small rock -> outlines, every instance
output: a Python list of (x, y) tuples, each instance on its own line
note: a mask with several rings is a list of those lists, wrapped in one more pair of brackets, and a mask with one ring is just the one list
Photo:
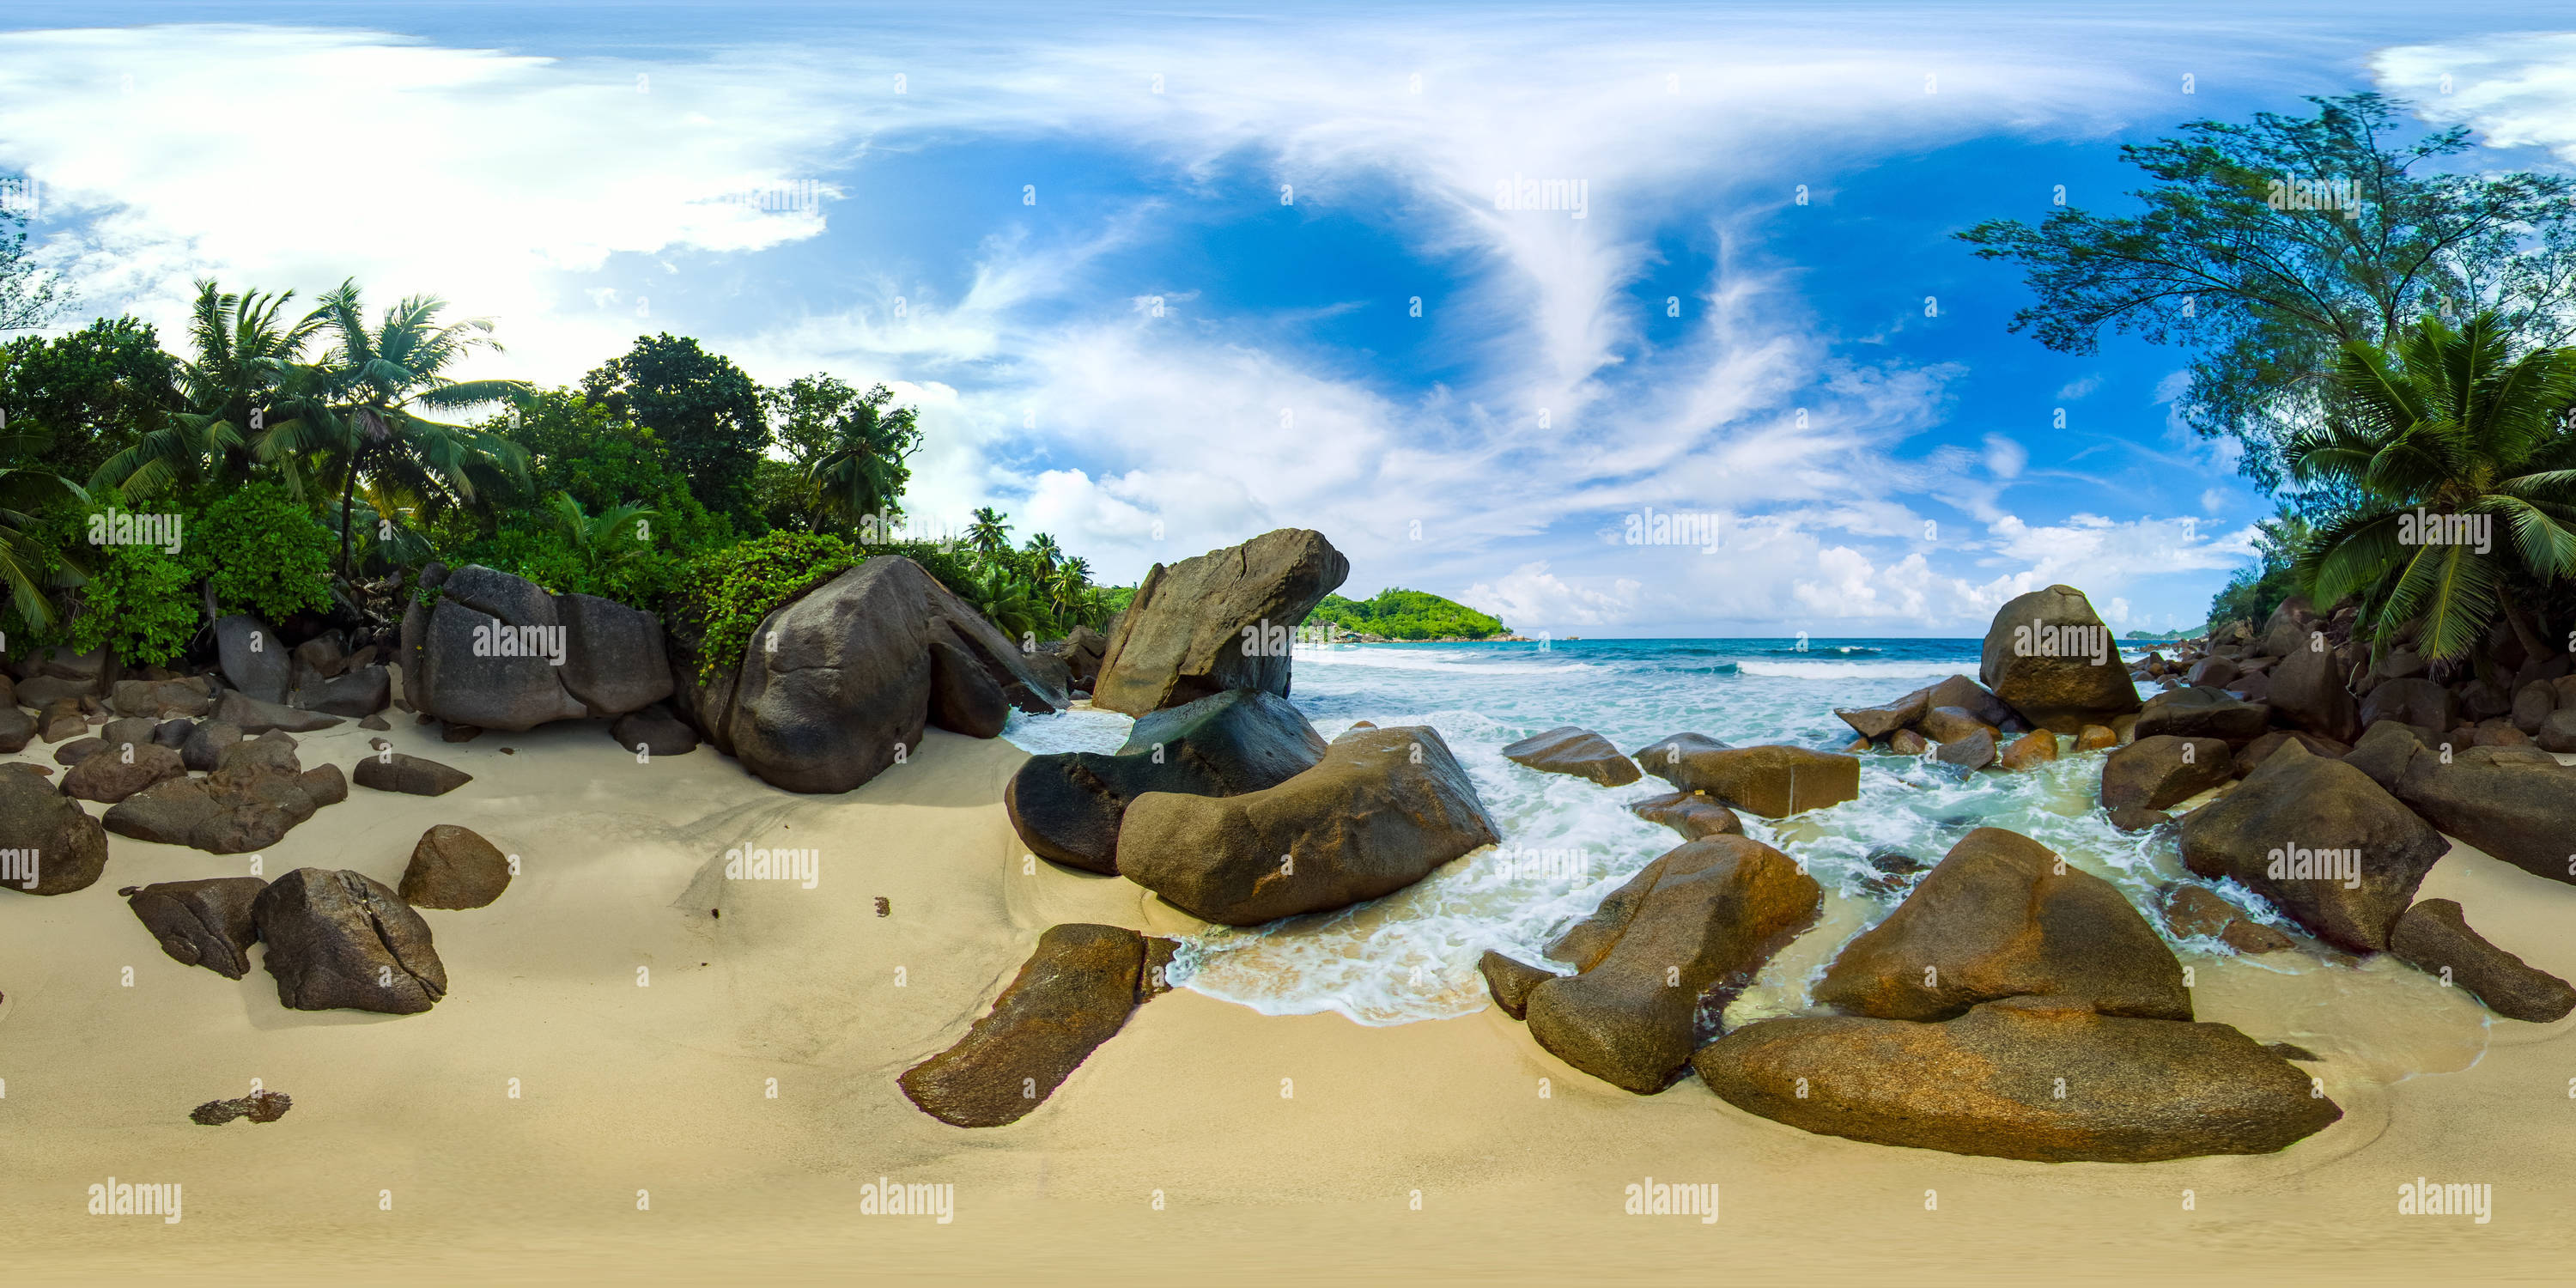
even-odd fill
[(242, 1098), (205, 1102), (190, 1113), (192, 1120), (203, 1125), (223, 1125), (237, 1118), (245, 1118), (254, 1123), (275, 1122), (292, 1107), (291, 1097), (283, 1093), (263, 1090)]
[(230, 877), (161, 883), (119, 890), (136, 916), (154, 936), (165, 954), (182, 964), (202, 966), (230, 979), (242, 979), (250, 966), (245, 951), (258, 940), (253, 915), (254, 902), (267, 883), (256, 877)]
[(483, 730), (479, 727), (449, 723), (442, 728), (441, 736), (443, 741), (450, 743), (464, 743), (479, 737)]
[(1699, 793), (1683, 791), (1664, 794), (1631, 803), (1629, 810), (1646, 821), (1669, 826), (1689, 841), (1708, 836), (1743, 832), (1741, 822), (1732, 810)]
[(2042, 729), (2033, 731), (2015, 740), (2003, 749), (1999, 758), (2005, 770), (2027, 771), (2057, 760), (2061, 754), (2057, 733)]
[(362, 717), (358, 722), (361, 728), (378, 731), (389, 730), (391, 726), (381, 714), (372, 713)]
[(508, 861), (499, 849), (475, 832), (457, 825), (439, 824), (427, 829), (417, 842), (398, 890), (402, 898), (413, 907), (452, 910), (480, 908), (491, 904), (505, 892), (512, 878)]
[(2080, 752), (2109, 749), (2119, 745), (2119, 736), (2113, 729), (2097, 724), (2085, 724), (2078, 732), (2074, 750)]
[(2490, 943), (2464, 922), (2462, 906), (2453, 900), (2435, 899), (2416, 902), (2399, 917), (2389, 939), (2389, 950), (2402, 960), (2467, 989), (2500, 1016), (2529, 1023), (2553, 1023), (2576, 1009), (2576, 989), (2560, 978), (2526, 964), (2519, 957)]
[(1635, 763), (1599, 734), (1567, 724), (1506, 745), (1501, 751), (1506, 759), (1537, 770), (1586, 778), (1604, 786), (1623, 786), (1638, 781), (1642, 775)]
[(1053, 926), (1042, 935), (1033, 954), (983, 1017), (952, 1047), (905, 1071), (897, 1080), (905, 1095), (930, 1116), (959, 1127), (990, 1127), (1012, 1123), (1040, 1106), (1097, 1046), (1115, 1034), (1147, 993), (1147, 938), (1124, 928), (1090, 924)]
[(400, 753), (382, 753), (361, 760), (355, 768), (355, 784), (379, 790), (426, 796), (438, 796), (472, 781), (473, 776), (441, 763)]

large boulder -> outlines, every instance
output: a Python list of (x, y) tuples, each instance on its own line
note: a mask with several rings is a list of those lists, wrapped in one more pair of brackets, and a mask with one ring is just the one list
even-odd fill
[(2363, 731), (2357, 705), (2344, 680), (2348, 671), (2332, 651), (2303, 642), (2271, 670), (2266, 697), (2274, 721), (2328, 739), (2349, 743)]
[(129, 741), (115, 743), (79, 761), (65, 776), (60, 790), (65, 796), (111, 804), (119, 802), (159, 782), (187, 774), (179, 752), (148, 742), (137, 744)]
[(1637, 753), (1637, 764), (1681, 790), (1701, 792), (1737, 810), (1773, 819), (1854, 799), (1858, 795), (1859, 761), (1856, 756), (1781, 745), (1737, 748), (1708, 739), (1708, 746), (1693, 746), (1680, 741), (1697, 735), (1680, 735)]
[(2430, 679), (2418, 678), (2387, 679), (2374, 687), (2361, 699), (2357, 718), (2364, 728), (2387, 719), (2409, 724), (2438, 736), (2446, 733), (2458, 723), (2457, 703), (2453, 694)]
[(2312, 754), (2339, 759), (2350, 753), (2351, 748), (2339, 742), (2301, 731), (2276, 729), (2238, 749), (2234, 758), (2233, 775), (2240, 779), (2250, 774), (2283, 745), (2295, 741)]
[(1327, 744), (1292, 704), (1263, 690), (1227, 691), (1150, 714), (1136, 721), (1118, 754), (1057, 753), (1034, 756), (1024, 763), (1004, 791), (1004, 804), (1017, 834), (1030, 851), (1050, 861), (1105, 874), (1116, 874), (1120, 829), (1130, 802), (1148, 791), (1202, 796), (1234, 796), (1276, 787), (1321, 761)]
[(2421, 880), (2451, 844), (2359, 769), (2291, 743), (2274, 752), (2229, 795), (2184, 817), (2180, 843), (2186, 866), (2204, 877), (2229, 877), (2258, 894), (2324, 941), (2358, 953), (2385, 950), (2392, 924), (2409, 905)]
[(405, 902), (416, 908), (458, 910), (485, 907), (499, 898), (511, 881), (511, 868), (506, 855), (479, 834), (462, 826), (439, 824), (426, 829), (417, 841), (397, 891)]
[(1068, 682), (1072, 687), (1088, 691), (1095, 682), (1108, 647), (1108, 637), (1086, 625), (1076, 625), (1065, 637), (1042, 646), (1043, 650), (1061, 659), (1066, 665)]
[(1317, 531), (1280, 528), (1239, 545), (1149, 570), (1110, 640), (1093, 689), (1093, 705), (1136, 716), (1230, 689), (1259, 688), (1285, 698), (1290, 692), (1290, 640), (1315, 606), (1348, 577), (1348, 560)]
[(959, 1127), (993, 1127), (1015, 1122), (1041, 1105), (1099, 1045), (1114, 1036), (1137, 1006), (1156, 992), (1150, 961), (1168, 957), (1168, 941), (1153, 942), (1129, 929), (1095, 924), (1065, 924), (1047, 929), (1027, 962), (984, 1015), (952, 1047), (905, 1071), (897, 1080), (905, 1095), (927, 1114)]
[(290, 650), (265, 621), (246, 615), (232, 615), (217, 619), (213, 629), (222, 671), (230, 688), (261, 702), (284, 703), (289, 690), (292, 656)]
[(1981, 1004), (1960, 1017), (1937, 1023), (1855, 1017), (1775, 1019), (1748, 1025), (1699, 1050), (1692, 1063), (1711, 1090), (1738, 1109), (1811, 1132), (1888, 1145), (2045, 1162), (2150, 1162), (2204, 1155), (2269, 1153), (2306, 1137), (2341, 1117), (2339, 1106), (2315, 1092), (2309, 1076), (2229, 1025), (2101, 1015), (2064, 999), (2022, 996)]
[(266, 849), (321, 808), (345, 798), (345, 785), (335, 765), (300, 773), (290, 745), (263, 738), (225, 748), (220, 769), (203, 779), (174, 777), (160, 781), (112, 806), (103, 819), (106, 830), (139, 840), (192, 847), (221, 855)]
[(44, 778), (33, 772), (0, 773), (0, 889), (40, 895), (57, 895), (82, 890), (95, 882), (103, 871), (108, 849), (101, 823), (58, 792)]
[(2445, 984), (2464, 987), (2500, 1016), (2531, 1023), (2553, 1023), (2576, 1009), (2576, 986), (2525, 963), (2517, 956), (2490, 943), (2466, 924), (2461, 906), (2456, 901), (2436, 899), (2417, 902), (2398, 918), (2390, 938), (2390, 950), (2397, 957), (2441, 978)]
[(2109, 628), (2103, 624), (2082, 592), (2061, 584), (2009, 600), (1994, 618), (1982, 648), (1980, 678), (1997, 697), (2033, 724), (2060, 733), (2077, 733), (2085, 723), (2109, 723), (2107, 718), (2139, 711), (2141, 704)]
[(962, 648), (945, 640), (932, 640), (928, 646), (932, 662), (931, 701), (928, 716), (930, 724), (970, 737), (991, 739), (1003, 733), (1013, 705), (983, 666)]
[(432, 608), (405, 616), (404, 631), (405, 697), (414, 708), (451, 724), (498, 730), (524, 730), (549, 721), (622, 715), (671, 695), (674, 674), (658, 620), (653, 615), (590, 595), (551, 595), (528, 580), (476, 564), (450, 570), (437, 586), (441, 598)]
[(2102, 805), (2112, 810), (2134, 807), (2160, 810), (2232, 780), (2233, 752), (2226, 742), (2213, 738), (2185, 738), (2169, 735), (2144, 738), (2111, 751), (2105, 760), (2100, 788)]
[(1812, 992), (1815, 1002), (1884, 1019), (1936, 1020), (1959, 1016), (1980, 1002), (2031, 994), (2068, 999), (2105, 1014), (2188, 1021), (2194, 1014), (2179, 962), (2141, 915), (2111, 883), (2063, 862), (2058, 855), (2030, 838), (2000, 828), (1979, 828), (1960, 840), (1884, 921), (1850, 941)]
[(1888, 703), (1866, 708), (1836, 708), (1833, 713), (1852, 727), (1860, 736), (1874, 740), (1915, 724), (1923, 718), (1929, 709), (1926, 699), (1931, 690), (1927, 688), (1915, 691)]
[(360, 873), (307, 867), (291, 871), (270, 884), (253, 903), (258, 938), (267, 945), (263, 965), (276, 980), (281, 1005), (298, 1010), (352, 1009), (397, 1014), (425, 1012), (446, 994), (448, 981), (425, 921), (392, 890)]
[(1600, 734), (1567, 724), (1506, 745), (1501, 753), (1513, 762), (1544, 772), (1567, 774), (1586, 778), (1605, 786), (1622, 786), (1638, 781), (1642, 774), (1634, 762)]
[(2576, 858), (2576, 770), (2545, 751), (2529, 748), (2472, 747), (2448, 753), (2420, 745), (2413, 749), (2396, 781), (2395, 795), (2434, 827), (2531, 874), (2576, 885)]
[(2160, 693), (2145, 702), (2135, 727), (2135, 738), (2144, 739), (2164, 734), (2185, 738), (2216, 738), (2238, 748), (2262, 736), (2270, 726), (2270, 710), (2264, 705), (2242, 701), (2217, 687), (2193, 686)]
[(1964, 711), (1978, 721), (2005, 732), (2019, 732), (2029, 728), (2028, 723), (2011, 707), (1975, 679), (1965, 675), (1952, 675), (1922, 691), (1927, 711), (1933, 708), (1950, 707)]
[(1684, 844), (1655, 860), (1627, 883), (1611, 924), (1599, 930), (1606, 943), (1580, 975), (1541, 980), (1528, 992), (1525, 1017), (1537, 1042), (1575, 1067), (1639, 1095), (1659, 1092), (1684, 1067), (1700, 1036), (1694, 1024), (1705, 992), (1724, 983), (1739, 987), (1782, 946), (1814, 920), (1822, 904), (1822, 888), (1781, 851), (1741, 836), (1717, 836)]
[(769, 612), (738, 656), (710, 659), (698, 656), (694, 625), (675, 625), (674, 637), (682, 646), (674, 662), (678, 713), (755, 775), (774, 786), (797, 792), (836, 793), (854, 789), (920, 749), (933, 704), (932, 642), (950, 643), (983, 667), (1006, 696), (1022, 692), (1050, 712), (1068, 702), (1062, 684), (1047, 677), (1001, 632), (912, 561), (898, 556), (876, 556)]
[(1468, 776), (1436, 731), (1426, 726), (1353, 730), (1331, 743), (1318, 764), (1273, 787), (1227, 798), (1149, 791), (1130, 801), (1119, 833), (1118, 871), (1194, 917), (1228, 925), (1255, 925), (1291, 915), (1335, 909), (1402, 889), (1440, 866), (1497, 839), (1497, 832)]
[(257, 877), (226, 877), (158, 883), (119, 892), (129, 896), (129, 908), (154, 936), (165, 954), (182, 964), (202, 966), (230, 979), (242, 979), (250, 968), (246, 950), (258, 940), (253, 911), (256, 900), (267, 884)]
[(1722, 834), (1742, 834), (1742, 822), (1733, 811), (1706, 796), (1695, 792), (1676, 791), (1629, 803), (1629, 810), (1645, 821), (1669, 826), (1689, 841)]

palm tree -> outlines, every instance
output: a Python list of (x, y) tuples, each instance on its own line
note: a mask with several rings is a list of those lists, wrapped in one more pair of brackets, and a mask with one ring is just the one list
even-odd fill
[[(2461, 658), (2486, 634), (2500, 609), (2530, 657), (2554, 655), (2506, 589), (2508, 574), (2519, 573), (2543, 585), (2576, 572), (2576, 442), (2559, 420), (2576, 396), (2576, 349), (2538, 349), (2512, 359), (2503, 326), (2489, 313), (2456, 331), (2429, 317), (2390, 354), (2360, 343), (2345, 345), (2333, 379), (2338, 398), (2326, 424), (2292, 439), (2284, 454), (2295, 480), (2344, 497), (2339, 513), (2319, 528), (2296, 565), (2314, 603), (2324, 606), (2359, 593), (2364, 624), (2382, 647), (2412, 625), (2416, 650), (2430, 661)], [(2486, 541), (2452, 527), (2453, 515), (2485, 526)]]
[[(56, 616), (39, 578), (45, 577), (52, 538), (42, 530), (43, 520), (32, 511), (54, 498), (57, 487), (86, 506), (89, 493), (41, 464), (51, 436), (42, 430), (30, 430), (21, 428), (0, 433), (0, 578), (19, 617), (31, 627), (50, 626)], [(78, 573), (65, 573), (75, 585)]]
[(977, 553), (988, 558), (999, 552), (1009, 550), (1007, 516), (991, 507), (980, 507), (973, 512), (974, 523), (969, 527), (967, 534), (968, 541)]
[(309, 373), (300, 365), (304, 346), (323, 324), (318, 314), (290, 323), (281, 320), (293, 293), (223, 293), (214, 281), (200, 279), (188, 329), (197, 357), (179, 367), (176, 385), (187, 408), (102, 464), (89, 479), (92, 491), (113, 488), (127, 500), (137, 500), (173, 486), (240, 476), (249, 464), (251, 439), (287, 424), (281, 402), (292, 402)]
[(346, 577), (350, 562), (350, 504), (363, 479), (417, 499), (425, 517), (476, 499), (476, 477), (508, 473), (525, 478), (526, 453), (505, 436), (482, 429), (426, 419), (412, 409), (462, 410), (504, 401), (520, 404), (534, 395), (528, 383), (512, 380), (455, 381), (443, 372), (479, 348), (500, 352), (487, 319), (440, 323), (445, 302), (435, 297), (412, 295), (386, 311), (379, 327), (367, 327), (354, 280), (325, 295), (314, 315), (330, 333), (333, 345), (312, 373), (317, 386), (300, 401), (300, 416), (271, 428), (254, 446), (259, 459), (282, 467), (291, 488), (301, 491), (299, 463), (309, 459), (322, 479), (338, 478), (341, 492), (341, 574)]
[(963, 598), (1009, 636), (1034, 636), (1041, 624), (1038, 607), (1031, 599), (1027, 584), (999, 567), (989, 567), (965, 584)]
[(620, 504), (596, 515), (587, 514), (578, 501), (567, 492), (557, 492), (548, 502), (548, 517), (552, 525), (564, 534), (573, 551), (594, 577), (600, 577), (642, 556), (652, 548), (642, 521), (658, 516), (655, 511), (633, 503)]
[(1037, 577), (1042, 581), (1052, 579), (1064, 555), (1053, 537), (1046, 533), (1035, 533), (1026, 544), (1024, 550), (1035, 561)]
[(1067, 616), (1080, 606), (1089, 584), (1087, 559), (1072, 557), (1064, 560), (1048, 583), (1048, 589), (1052, 604), (1060, 616)]

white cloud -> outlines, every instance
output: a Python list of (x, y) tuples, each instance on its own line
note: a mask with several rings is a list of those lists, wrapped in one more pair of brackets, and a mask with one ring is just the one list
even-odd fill
[(2097, 374), (2089, 374), (2061, 387), (2055, 395), (2057, 400), (2067, 402), (2080, 400), (2098, 389), (2103, 379)]

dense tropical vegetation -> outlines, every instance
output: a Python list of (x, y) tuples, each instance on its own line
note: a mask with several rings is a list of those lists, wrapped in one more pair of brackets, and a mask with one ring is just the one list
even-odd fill
[[(988, 506), (957, 540), (912, 541), (903, 498), (922, 439), (917, 413), (887, 388), (817, 372), (769, 389), (687, 336), (646, 335), (566, 389), (460, 375), (470, 358), (503, 352), (492, 322), (455, 316), (437, 296), (413, 295), (373, 312), (350, 281), (303, 305), (289, 292), (234, 291), (201, 281), (179, 353), (165, 352), (152, 326), (125, 316), (52, 337), (21, 335), (0, 345), (0, 649), (109, 645), (134, 664), (169, 663), (200, 640), (211, 615), (247, 611), (273, 621), (382, 626), (395, 618), (430, 561), (486, 563), (556, 591), (594, 594), (648, 609), (691, 611), (721, 640), (789, 594), (877, 553), (909, 555), (1012, 632), (1036, 640), (1104, 622), (1133, 594), (1094, 586), (1088, 563), (1042, 532), (1013, 547), (1008, 516)], [(48, 325), (63, 309), (0, 213), (0, 330)], [(182, 534), (170, 543), (87, 540), (96, 521), (142, 513)]]
[(1499, 619), (1434, 594), (1391, 587), (1368, 600), (1353, 600), (1337, 595), (1327, 595), (1311, 616), (1309, 622), (1330, 622), (1345, 634), (1370, 634), (1396, 640), (1481, 639), (1510, 633)]
[(2021, 265), (2036, 299), (2013, 322), (2055, 350), (2089, 354), (2107, 329), (2184, 349), (2191, 383), (2176, 408), (2199, 433), (2233, 442), (2245, 474), (2279, 498), (2276, 516), (2257, 525), (2257, 562), (2214, 598), (2208, 625), (2264, 619), (2294, 595), (2322, 608), (2352, 607), (2355, 632), (2380, 652), (2400, 645), (2461, 668), (2506, 639), (2523, 658), (2556, 656), (2576, 625), (2576, 313), (2576, 178), (2524, 172), (2453, 172), (2439, 165), (2473, 146), (2463, 126), (2402, 138), (2407, 104), (2367, 93), (2312, 100), (2314, 116), (2256, 115), (2251, 123), (2190, 122), (2178, 137), (2122, 149), (2150, 178), (2134, 214), (2108, 217), (2069, 206), (2035, 225), (1994, 219), (1960, 233), (1984, 257)]

